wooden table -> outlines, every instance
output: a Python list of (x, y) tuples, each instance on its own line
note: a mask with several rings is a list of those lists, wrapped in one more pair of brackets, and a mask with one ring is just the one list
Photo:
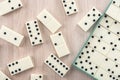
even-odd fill
[[(68, 73), (64, 78), (60, 78), (56, 73), (49, 68), (43, 63), (45, 59), (49, 56), (50, 52), (51, 53), (57, 54), (56, 53), (51, 43), (49, 35), (52, 34), (42, 25), (44, 24), (39, 23), (40, 27), (41, 28), (44, 40), (44, 44), (32, 47), (30, 44), (30, 42), (26, 31), (25, 24), (26, 21), (36, 19), (36, 17), (44, 8), (48, 10), (62, 25), (62, 28), (58, 30), (61, 31), (62, 31), (64, 35), (64, 37), (68, 45), (71, 52), (71, 54), (70, 55), (60, 59), (67, 64), (69, 66), (71, 65), (74, 59), (87, 38), (90, 32), (85, 32), (80, 28), (77, 25), (78, 21), (94, 6), (100, 10), (102, 12), (104, 11), (110, 0), (76, 0), (78, 8), (79, 8), (79, 13), (70, 16), (66, 16), (60, 0), (22, 0), (24, 7), (16, 11), (1, 17), (0, 18), (0, 26), (4, 24), (15, 31), (16, 31), (24, 35), (25, 37), (23, 44), (21, 47), (17, 47), (10, 44), (5, 41), (0, 39), (0, 69), (8, 75), (13, 80), (30, 80), (30, 74), (33, 73), (41, 73), (45, 75), (45, 79), (43, 80), (92, 80), (91, 78), (82, 72), (79, 71), (72, 67), (71, 66), (71, 70)], [(32, 56), (34, 64), (35, 64), (35, 68), (32, 69), (24, 72), (20, 74), (14, 76), (10, 76), (10, 75), (6, 66), (6, 64), (17, 59), (19, 59), (27, 56)], [(2, 0), (0, 0), (0, 1), (4, 1)]]

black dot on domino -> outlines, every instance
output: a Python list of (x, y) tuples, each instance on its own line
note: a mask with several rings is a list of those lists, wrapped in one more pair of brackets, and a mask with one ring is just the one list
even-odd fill
[(52, 68), (54, 68), (54, 65), (52, 65)]
[(12, 74), (14, 74), (13, 70), (11, 73)]
[(18, 4), (19, 7), (21, 7), (21, 4)]
[(47, 63), (49, 63), (48, 59), (46, 62)]
[(64, 7), (67, 7), (67, 4), (65, 4)]
[(94, 36), (91, 37), (94, 38)]
[(68, 14), (69, 14), (68, 10), (67, 13)]
[(93, 14), (94, 17), (97, 15)]
[(35, 27), (38, 27), (38, 25), (35, 25)]
[(74, 4), (74, 2), (71, 2), (71, 4)]
[(103, 77), (103, 74), (100, 74), (101, 77)]
[(117, 32), (117, 34), (120, 34), (120, 32)]
[(35, 40), (37, 40), (37, 37), (35, 37)]
[(13, 66), (16, 64), (12, 63)]
[(89, 70), (87, 69), (86, 67), (85, 71)]
[(15, 63), (18, 64), (18, 62)]
[(30, 33), (33, 31), (29, 30), (29, 34)]
[(28, 26), (31, 24), (27, 23), (27, 27)]
[(14, 7), (11, 7), (12, 10), (14, 10)]
[(59, 64), (62, 65), (62, 63)]
[(94, 75), (93, 71), (91, 74)]
[(32, 42), (32, 44), (35, 44), (35, 42)]
[(47, 17), (48, 16), (44, 16), (45, 20)]
[(93, 19), (93, 23), (94, 22), (97, 20)]
[(95, 9), (92, 10), (95, 11)]
[(101, 26), (98, 26), (99, 29)]
[(72, 9), (72, 7), (69, 7), (69, 9)]
[(117, 24), (117, 21), (113, 22), (116, 24)]
[(35, 25), (37, 22), (38, 21), (34, 21)]
[(40, 33), (37, 33), (37, 35), (40, 35)]
[(108, 58), (106, 58), (105, 61), (108, 61)]
[(65, 3), (65, 0), (63, 0), (63, 3)]
[(114, 4), (117, 2), (113, 1), (113, 5)]
[(32, 33), (30, 36), (31, 37), (33, 37)]
[(54, 43), (55, 46), (57, 46), (57, 43)]
[(19, 71), (21, 71), (20, 67), (18, 70)]
[(89, 17), (90, 15), (91, 14), (86, 15)]
[(17, 73), (17, 70), (14, 71)]
[(109, 31), (108, 34), (111, 34)]
[(60, 73), (60, 71), (57, 72)]
[(54, 57), (54, 60), (56, 60), (56, 57)]
[(56, 71), (59, 69), (55, 68), (55, 72)]
[(107, 28), (109, 28), (109, 25), (107, 25)]
[(8, 3), (12, 2), (10, 1), (12, 0), (8, 0)]
[(7, 77), (5, 80), (9, 80)]
[(117, 39), (120, 41), (120, 38)]
[(101, 14), (98, 14), (98, 16), (101, 16)]
[(108, 23), (108, 20), (104, 21), (107, 23)]
[(30, 29), (30, 27), (27, 28)]
[(73, 64), (77, 65), (79, 63), (76, 62)]
[(36, 31), (40, 30), (38, 29), (37, 27)]
[(42, 42), (42, 40), (39, 40), (39, 42)]
[(61, 33), (57, 34), (60, 36), (61, 36)]
[(75, 12), (78, 10), (74, 9)]
[(61, 76), (63, 76), (63, 73), (61, 73)]
[(11, 64), (7, 65), (10, 67), (11, 67)]
[(16, 36), (14, 39), (15, 40), (17, 40)]
[(2, 34), (6, 35), (8, 33), (5, 32)]
[(85, 22), (85, 25), (87, 25), (87, 22)]

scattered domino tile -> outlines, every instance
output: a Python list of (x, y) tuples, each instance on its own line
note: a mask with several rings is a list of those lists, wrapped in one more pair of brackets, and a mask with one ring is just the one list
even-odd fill
[(88, 31), (98, 20), (101, 16), (102, 14), (102, 13), (98, 11), (94, 6), (81, 20), (78, 24), (84, 31)]
[(37, 20), (32, 20), (34, 21), (30, 21), (26, 22), (26, 26), (28, 34), (30, 39), (31, 45), (37, 45), (43, 43), (43, 39), (41, 33), (41, 29), (40, 31), (39, 25)]
[(62, 4), (64, 8), (66, 15), (70, 15), (74, 14), (78, 12), (78, 10), (75, 0), (61, 0), (62, 2)]
[(45, 60), (45, 64), (49, 66), (52, 70), (56, 72), (59, 76), (64, 77), (67, 72), (68, 72), (70, 68), (59, 59), (53, 54), (49, 54), (51, 55)]
[(6, 76), (3, 72), (0, 71), (0, 80), (12, 80), (10, 78)]
[[(76, 68), (81, 70), (94, 78), (98, 80), (120, 80), (120, 47), (120, 38), (119, 33), (120, 35), (119, 28), (120, 22), (114, 18), (109, 15), (110, 14), (105, 14), (99, 23), (96, 27), (96, 28), (93, 33), (92, 32), (89, 38), (81, 50), (77, 57), (74, 61), (73, 64)], [(111, 10), (113, 15), (117, 13), (115, 12)], [(110, 7), (109, 7), (110, 9), (112, 4), (113, 7), (113, 3), (111, 3)], [(118, 5), (117, 2), (116, 5)], [(113, 0), (116, 1), (118, 0)]]
[(31, 57), (28, 56), (28, 57), (23, 58), (19, 60), (14, 61), (10, 63), (7, 65), (10, 73), (12, 75), (14, 75), (22, 72), (32, 68), (34, 67)]
[(43, 80), (43, 75), (41, 74), (31, 74), (31, 80)]
[(19, 46), (20, 46), (21, 43), (24, 37), (25, 36), (23, 36), (20, 34), (10, 29), (3, 25), (2, 26), (0, 30), (0, 38), (7, 41), (8, 42), (14, 45)]
[(58, 57), (63, 57), (70, 54), (70, 52), (64, 39), (62, 32), (58, 32), (58, 33), (51, 35), (50, 37), (54, 47), (57, 53)]
[(44, 9), (37, 17), (39, 21), (40, 20), (47, 28), (47, 29), (53, 33), (55, 33), (61, 26), (61, 24), (51, 15), (48, 11)]
[(21, 8), (23, 5), (21, 1), (22, 0), (4, 0), (4, 1), (0, 3), (0, 16), (4, 15), (8, 13), (16, 10), (17, 9)]
[(106, 13), (108, 15), (117, 21), (119, 21), (120, 23), (120, 13), (119, 15), (120, 11), (120, 1), (116, 0), (113, 0), (113, 1)]

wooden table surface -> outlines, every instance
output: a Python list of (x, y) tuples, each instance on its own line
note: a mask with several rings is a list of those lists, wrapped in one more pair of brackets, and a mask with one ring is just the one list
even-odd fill
[[(47, 66), (43, 63), (45, 59), (49, 56), (50, 52), (51, 53), (57, 54), (56, 53), (51, 43), (49, 35), (52, 34), (42, 25), (44, 24), (39, 23), (42, 33), (44, 40), (44, 44), (32, 47), (29, 40), (25, 26), (25, 23), (26, 21), (36, 19), (36, 17), (44, 8), (48, 10), (62, 25), (62, 28), (58, 30), (61, 31), (62, 31), (65, 39), (71, 52), (71, 54), (70, 55), (60, 59), (67, 64), (70, 67), (74, 59), (87, 38), (90, 32), (91, 31), (85, 32), (80, 28), (76, 25), (85, 14), (94, 6), (100, 11), (103, 12), (108, 4), (110, 0), (76, 0), (77, 5), (79, 9), (79, 13), (70, 16), (66, 16), (60, 0), (22, 0), (24, 6), (20, 9), (11, 13), (8, 14), (0, 17), (0, 28), (1, 26), (1, 25), (5, 25), (21, 34), (25, 36), (25, 38), (21, 47), (17, 47), (5, 41), (0, 39), (0, 69), (5, 73), (13, 80), (30, 80), (30, 74), (35, 73), (40, 73), (45, 75), (44, 78), (45, 76), (44, 80), (92, 80), (91, 78), (82, 72), (79, 71), (72, 67), (71, 68), (71, 69), (68, 73), (64, 78), (59, 77), (58, 75)], [(14, 76), (10, 76), (6, 64), (17, 59), (19, 59), (27, 56), (32, 56), (35, 67), (34, 68), (19, 74)], [(0, 1), (4, 1), (2, 0), (0, 0)]]

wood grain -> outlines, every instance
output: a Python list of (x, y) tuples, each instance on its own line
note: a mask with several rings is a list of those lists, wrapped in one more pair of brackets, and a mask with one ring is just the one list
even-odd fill
[[(91, 78), (82, 72), (79, 71), (72, 67), (71, 66), (71, 70), (68, 73), (64, 78), (61, 78), (56, 74), (42, 62), (48, 57), (50, 53), (56, 53), (54, 49), (50, 40), (49, 36), (51, 33), (42, 25), (44, 24), (39, 23), (42, 33), (44, 40), (44, 44), (33, 47), (30, 44), (29, 38), (28, 37), (27, 32), (25, 28), (25, 23), (26, 21), (36, 19), (36, 17), (44, 8), (48, 10), (62, 25), (62, 28), (58, 31), (62, 31), (64, 35), (66, 41), (68, 45), (71, 52), (71, 55), (70, 55), (60, 59), (67, 64), (69, 67), (72, 63), (72, 62), (76, 56), (83, 44), (88, 36), (90, 32), (85, 32), (80, 28), (76, 25), (81, 18), (94, 6), (100, 10), (102, 12), (104, 11), (110, 0), (76, 0), (78, 8), (79, 8), (79, 13), (70, 16), (66, 16), (60, 0), (22, 0), (24, 7), (18, 10), (4, 16), (1, 16), (0, 19), (0, 28), (4, 23), (4, 25), (9, 26), (9, 28), (13, 29), (13, 30), (18, 32), (25, 36), (25, 38), (22, 46), (21, 47), (17, 47), (10, 44), (5, 41), (0, 39), (0, 69), (6, 73), (8, 75), (9, 75), (12, 80), (30, 80), (30, 74), (33, 73), (41, 73), (45, 75), (45, 79), (43, 80), (92, 80)], [(32, 56), (34, 64), (35, 64), (35, 68), (32, 69), (24, 72), (20, 74), (14, 76), (10, 76), (10, 75), (6, 66), (6, 64), (14, 60), (19, 59), (27, 56)], [(4, 1), (2, 0), (0, 0), (0, 1)]]

